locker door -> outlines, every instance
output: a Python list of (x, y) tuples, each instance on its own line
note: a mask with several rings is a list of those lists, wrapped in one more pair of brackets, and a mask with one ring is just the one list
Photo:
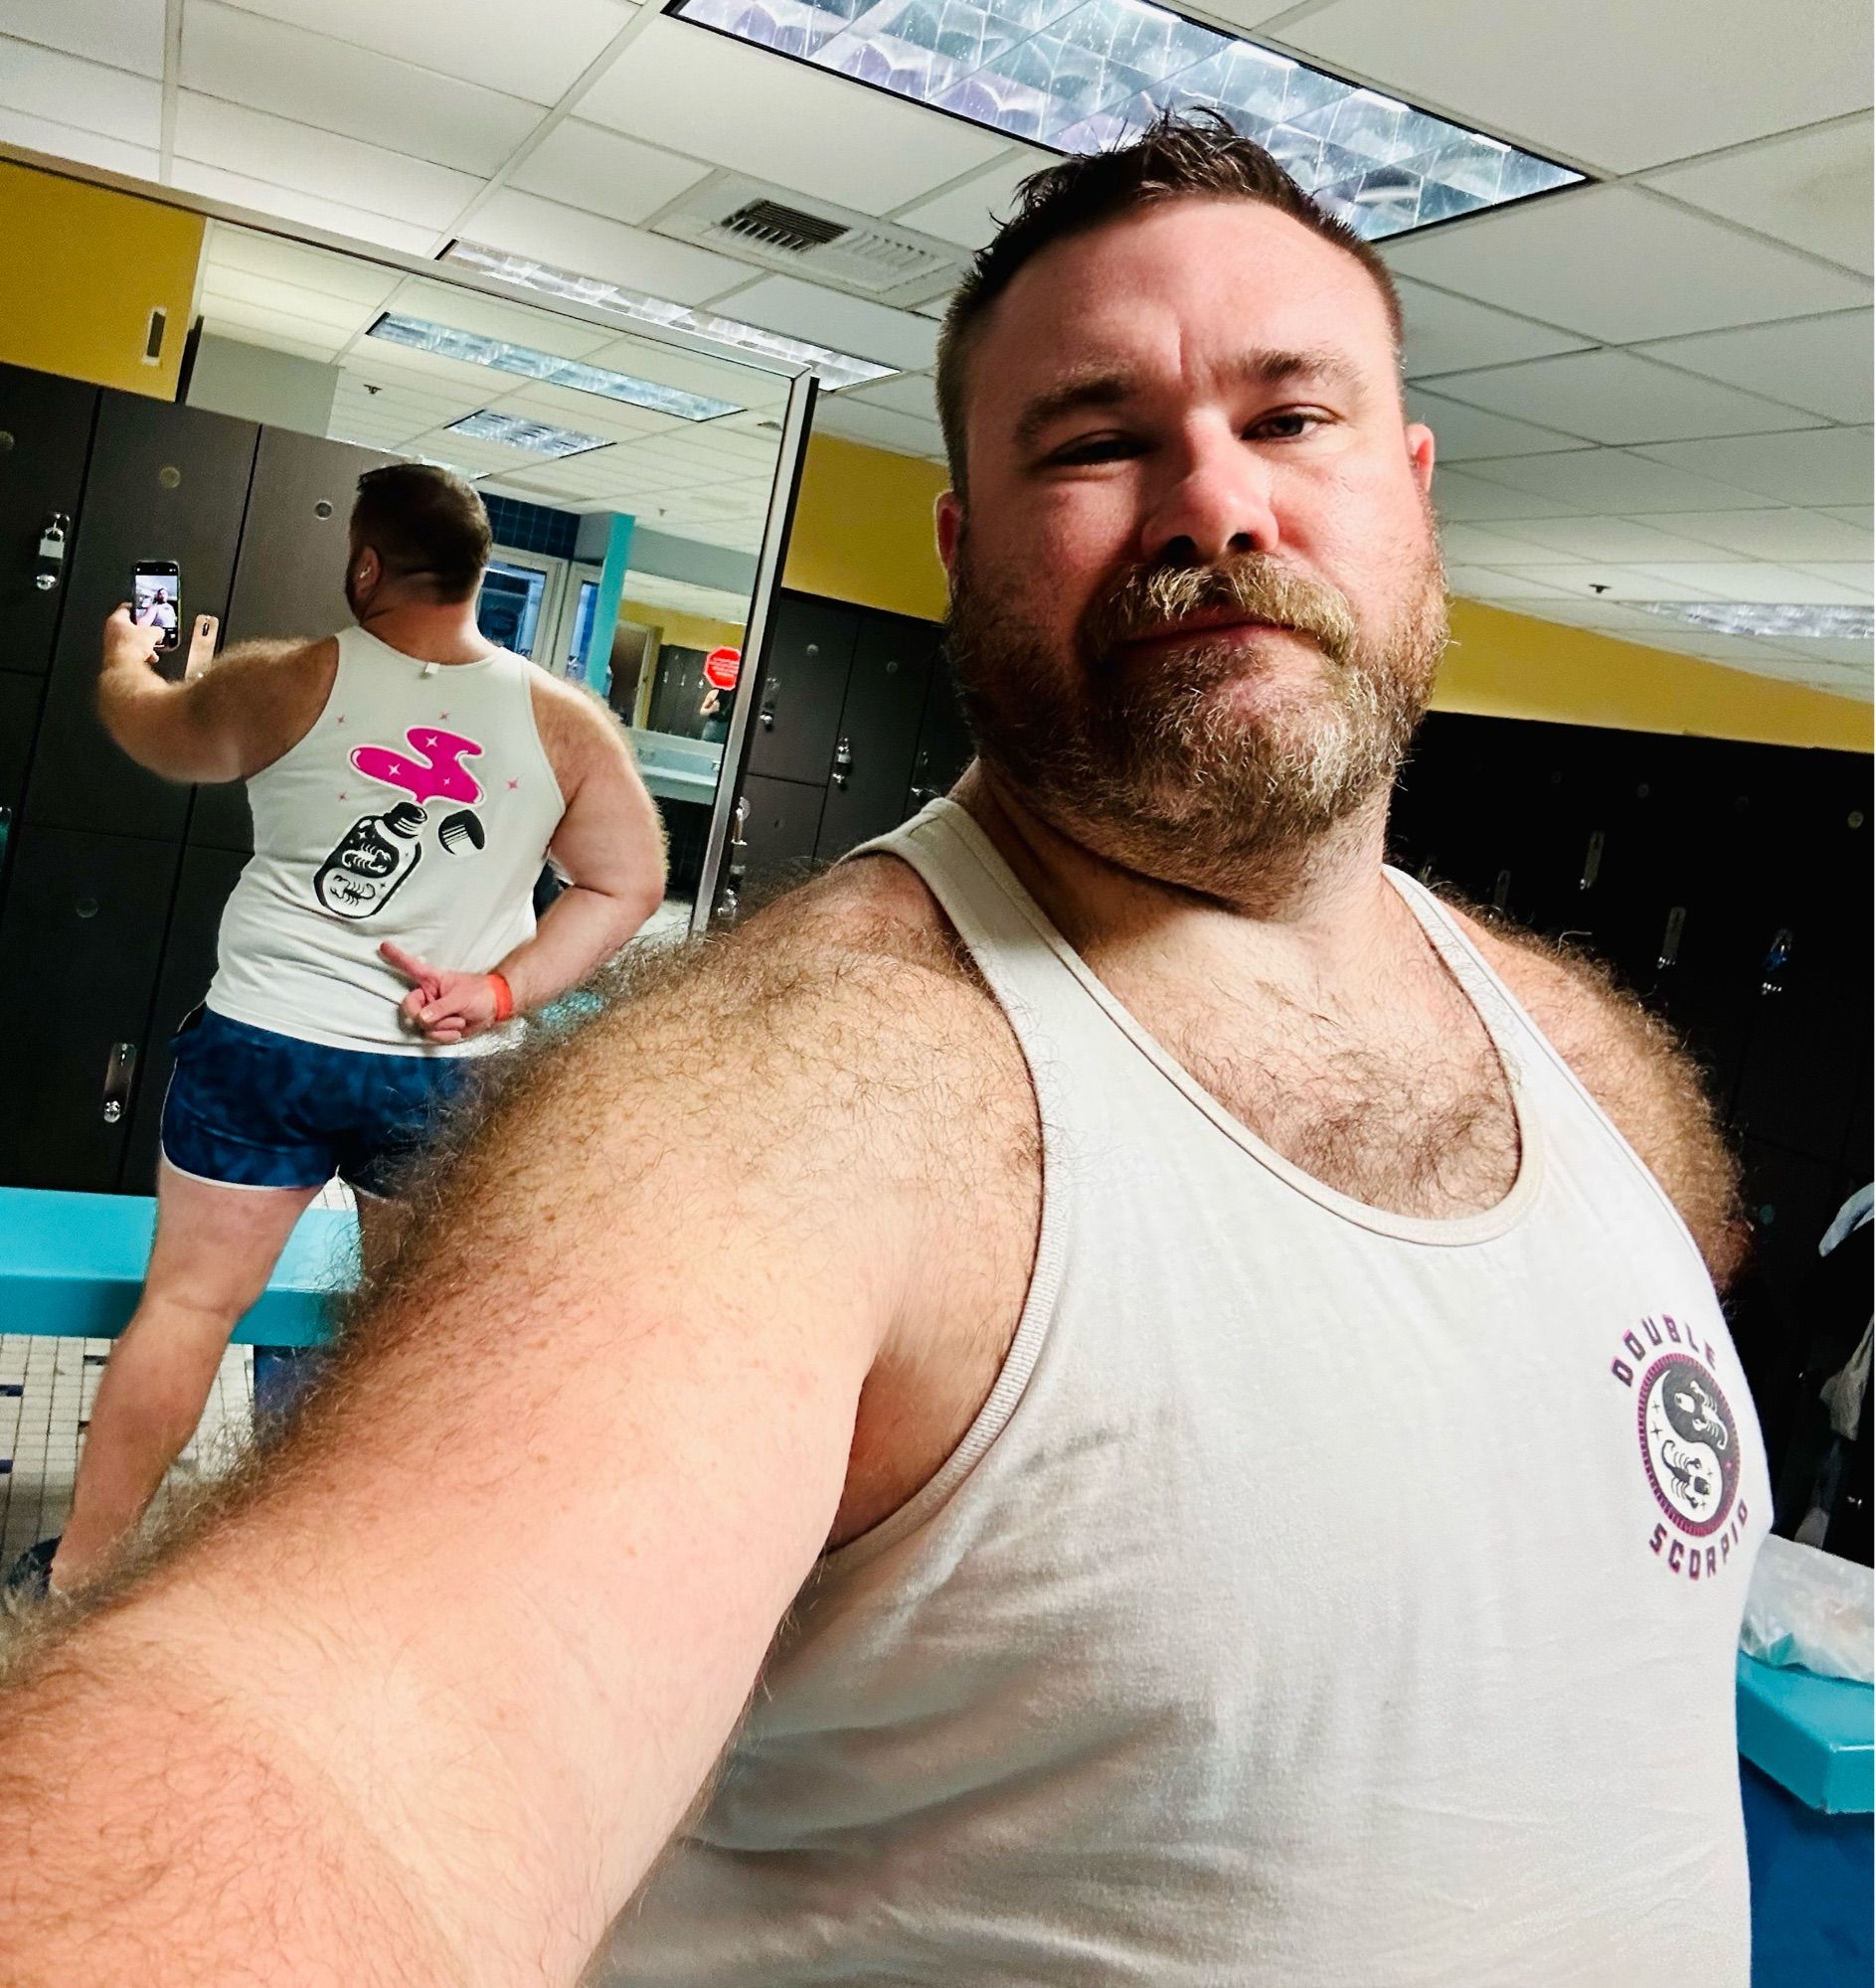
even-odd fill
[(933, 623), (875, 613), (866, 617), (856, 642), (852, 669), (838, 727), (826, 800), (815, 855), (830, 862), (901, 822), (939, 632)]
[(0, 671), (0, 846), (4, 841), (4, 820), (9, 820), (17, 810), (24, 787), (28, 760), (45, 685), (42, 677), (6, 670)]
[[(350, 515), (359, 476), (396, 458), (342, 442), (266, 426), (261, 428), (223, 636), (228, 644), (258, 638), (321, 637), (351, 624), (344, 590)], [(188, 824), (188, 841), (244, 853), (252, 849), (252, 823), (244, 786), (233, 782), (198, 788)]]
[(169, 1045), (185, 1017), (204, 997), (214, 973), (221, 913), (247, 859), (237, 852), (198, 847), (185, 849), (159, 967), (152, 1015), (127, 1141), (121, 1184), (126, 1193), (154, 1193), (163, 1101), (172, 1064)]
[(180, 849), (172, 844), (77, 832), (30, 823), (21, 829), (8, 897), (0, 921), (0, 1184), (96, 1191), (115, 1189), (135, 1099), (136, 1066), (142, 1062), (157, 964)]
[(745, 778), (742, 797), (749, 805), (742, 836), (746, 847), (743, 878), (736, 884), (746, 910), (751, 896), (765, 901), (786, 884), (805, 878), (814, 855), (827, 790), (821, 786), (753, 775)]
[(912, 781), (904, 806), (905, 819), (918, 812), (931, 800), (948, 791), (970, 763), (974, 749), (963, 715), (954, 679), (940, 647), (933, 659), (925, 712), (922, 719), (912, 770)]
[(782, 594), (776, 599), (773, 635), (767, 653), (747, 766), (751, 774), (824, 785), (830, 772), (840, 713), (844, 704), (861, 617), (857, 610), (803, 596)]
[(41, 824), (95, 832), (180, 838), (190, 790), (138, 767), (109, 741), (93, 713), (101, 623), (128, 594), (132, 568), (138, 560), (172, 558), (180, 562), (184, 620), (207, 611), (226, 621), (230, 586), (257, 436), (256, 425), (197, 410), (106, 391), (101, 400), (92, 459), (44, 717), (26, 796), (25, 817)]
[[(66, 598), (98, 389), (83, 383), (14, 367), (0, 366), (0, 624), (6, 628), (6, 668), (44, 674), (50, 667), (59, 611)], [(53, 588), (39, 586), (38, 552), (43, 526), (55, 512), (70, 517), (64, 566)]]

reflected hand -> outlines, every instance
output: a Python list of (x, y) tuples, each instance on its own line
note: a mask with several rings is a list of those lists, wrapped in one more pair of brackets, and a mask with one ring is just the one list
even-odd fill
[(126, 667), (154, 667), (162, 630), (134, 620), (129, 602), (120, 604), (108, 617), (103, 628), (102, 665), (105, 670)]
[(416, 984), (399, 1005), (404, 1024), (426, 1040), (441, 1044), (460, 1043), (488, 1030), (497, 1021), (497, 996), (490, 975), (436, 968), (388, 939), (379, 946), (382, 958)]

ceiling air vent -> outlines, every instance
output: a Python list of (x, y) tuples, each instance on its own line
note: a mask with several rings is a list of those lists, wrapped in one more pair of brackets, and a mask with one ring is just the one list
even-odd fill
[(680, 197), (652, 225), (655, 232), (867, 296), (912, 301), (929, 294), (935, 281), (946, 290), (960, 272), (963, 250), (905, 229), (726, 174)]
[(850, 232), (844, 225), (770, 200), (763, 199), (747, 203), (725, 218), (720, 226), (765, 246), (798, 253), (833, 243)]

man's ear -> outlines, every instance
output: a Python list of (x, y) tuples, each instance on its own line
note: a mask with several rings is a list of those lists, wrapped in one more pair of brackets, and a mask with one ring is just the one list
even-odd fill
[(955, 563), (964, 528), (964, 515), (962, 501), (954, 491), (946, 490), (937, 500), (935, 515), (936, 533), (938, 555), (947, 575), (954, 581)]

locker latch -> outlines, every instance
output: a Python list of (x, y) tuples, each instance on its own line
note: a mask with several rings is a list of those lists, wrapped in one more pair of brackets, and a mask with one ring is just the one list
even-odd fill
[(833, 763), (832, 782), (835, 787), (845, 788), (854, 760), (849, 739), (843, 737), (839, 740)]
[(108, 1057), (104, 1080), (100, 1115), (104, 1123), (114, 1125), (122, 1119), (126, 1107), (137, 1055), (136, 1043), (120, 1042), (112, 1045)]
[(72, 522), (68, 514), (55, 511), (48, 515), (40, 530), (36, 567), (35, 584), (39, 591), (48, 592), (56, 588), (62, 576)]

